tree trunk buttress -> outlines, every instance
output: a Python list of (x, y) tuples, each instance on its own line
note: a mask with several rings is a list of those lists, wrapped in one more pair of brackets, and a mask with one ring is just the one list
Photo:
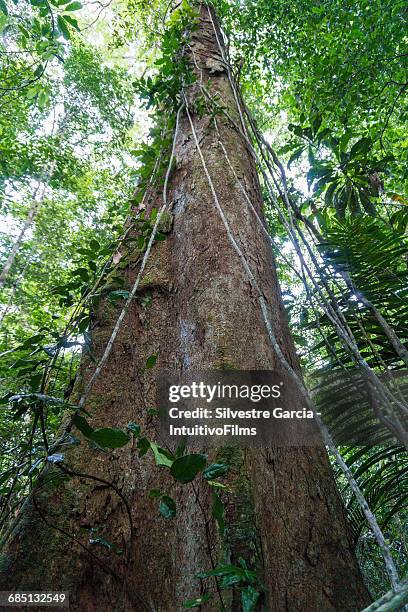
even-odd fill
[[(0, 589), (70, 590), (71, 610), (86, 611), (113, 609), (171, 612), (181, 610), (183, 601), (200, 595), (200, 583), (193, 575), (221, 562), (236, 563), (241, 556), (251, 569), (256, 569), (267, 590), (259, 608), (276, 612), (358, 611), (370, 601), (357, 565), (345, 515), (324, 448), (219, 449), (214, 456), (227, 460), (232, 466), (229, 482), (233, 492), (223, 495), (226, 509), (226, 535), (221, 542), (211, 521), (211, 497), (199, 481), (186, 485), (175, 485), (169, 474), (155, 465), (150, 453), (140, 459), (134, 444), (108, 453), (89, 448), (84, 440), (66, 453), (67, 468), (113, 482), (129, 502), (135, 534), (129, 551), (129, 523), (123, 501), (112, 488), (84, 477), (70, 478), (52, 487), (44, 484), (25, 504), (1, 562)], [(152, 295), (151, 307), (145, 308), (135, 299), (124, 321), (109, 358), (86, 403), (93, 427), (125, 427), (130, 420), (139, 423), (146, 437), (155, 438), (156, 427), (147, 410), (155, 406), (155, 368), (186, 369), (283, 370), (270, 344), (257, 299), (216, 209), (185, 111), (182, 112), (176, 146), (176, 164), (169, 183), (170, 216), (167, 241), (155, 243), (144, 274), (139, 295)], [(247, 204), (218, 144), (218, 137), (210, 117), (194, 112), (194, 103), (201, 94), (197, 82), (187, 92), (192, 119), (214, 187), (229, 223), (267, 301), (270, 318), (286, 359), (298, 370), (298, 362), (286, 320), (270, 245)], [(193, 32), (191, 46), (204, 84), (211, 78), (211, 89), (238, 121), (238, 113), (214, 33), (207, 6), (201, 5), (199, 27)], [(245, 142), (225, 118), (217, 116), (220, 133), (232, 165), (262, 219), (262, 201), (256, 170)], [(100, 359), (121, 308), (105, 302), (95, 316), (92, 333), (93, 354)], [(177, 503), (177, 517), (169, 521), (159, 515), (157, 500), (148, 497), (150, 489), (167, 490)], [(89, 529), (100, 528), (99, 534), (126, 551), (122, 556), (89, 544)], [(95, 364), (84, 355), (80, 372), (82, 388), (92, 374)], [(225, 609), (241, 610), (237, 593), (223, 596)], [(131, 286), (138, 271), (130, 262), (124, 272)], [(153, 353), (159, 356), (154, 369), (145, 370), (146, 359)], [(221, 610), (217, 595), (201, 609)], [(98, 557), (99, 563), (80, 543)]]

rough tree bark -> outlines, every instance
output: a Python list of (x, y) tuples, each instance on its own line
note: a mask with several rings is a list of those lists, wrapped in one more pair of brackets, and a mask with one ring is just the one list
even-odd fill
[[(236, 562), (239, 557), (245, 558), (249, 567), (257, 570), (268, 591), (262, 606), (270, 611), (355, 611), (370, 601), (357, 566), (343, 508), (324, 449), (306, 448), (221, 449), (233, 466), (229, 481), (233, 492), (225, 495), (227, 531), (222, 543), (211, 525), (211, 500), (200, 484), (176, 486), (148, 455), (140, 459), (131, 445), (109, 453), (93, 450), (84, 443), (66, 453), (66, 465), (73, 470), (113, 482), (129, 502), (135, 531), (133, 541), (129, 546), (129, 522), (123, 501), (111, 487), (84, 477), (73, 477), (53, 487), (44, 485), (27, 501), (2, 560), (0, 588), (70, 590), (71, 610), (181, 610), (183, 600), (200, 594), (200, 585), (193, 575), (223, 561)], [(230, 243), (218, 213), (194, 143), (186, 112), (182, 113), (176, 147), (176, 165), (169, 184), (171, 216), (167, 241), (155, 243), (143, 278), (140, 294), (154, 298), (147, 310), (136, 299), (123, 324), (108, 361), (86, 404), (93, 427), (124, 427), (130, 421), (138, 421), (146, 435), (155, 438), (155, 424), (147, 412), (155, 403), (154, 370), (143, 369), (149, 354), (159, 354), (156, 368), (185, 369), (282, 369), (267, 337), (257, 298)], [(210, 118), (193, 112), (194, 100), (201, 95), (197, 83), (188, 92), (192, 118), (212, 180), (231, 227), (254, 272), (268, 304), (271, 320), (285, 357), (296, 369), (300, 369), (286, 320), (270, 246), (252, 214), (217, 143), (218, 138)], [(191, 45), (204, 82), (211, 78), (212, 86), (235, 117), (237, 111), (225, 68), (221, 60), (207, 8), (201, 5), (199, 28), (193, 33)], [(217, 119), (223, 141), (237, 174), (248, 191), (258, 212), (262, 217), (262, 200), (255, 167), (243, 139), (221, 116)], [(120, 308), (105, 302), (96, 313), (92, 333), (94, 355), (101, 356)], [(170, 522), (158, 515), (157, 501), (147, 495), (152, 488), (168, 489), (177, 502), (178, 516)], [(89, 544), (88, 529), (102, 526), (100, 533), (126, 552), (121, 556)], [(81, 365), (81, 380), (84, 385), (96, 366), (86, 355)], [(241, 610), (236, 595), (224, 598), (225, 609)], [(132, 284), (138, 265), (129, 263), (123, 273)], [(216, 597), (205, 609), (222, 609)], [(97, 561), (81, 544), (98, 557)]]

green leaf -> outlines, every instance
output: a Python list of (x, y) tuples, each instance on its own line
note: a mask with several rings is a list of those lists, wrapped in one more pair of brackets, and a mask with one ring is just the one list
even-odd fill
[(80, 28), (79, 27), (78, 22), (76, 19), (69, 15), (64, 15), (64, 20), (69, 24), (75, 29), (76, 29), (78, 32)]
[(24, 38), (29, 39), (30, 37), (30, 35), (27, 29), (20, 23), (16, 25), (23, 36)]
[(2, 485), (13, 475), (14, 471), (13, 469), (10, 469), (0, 474), (0, 485)]
[(228, 486), (217, 481), (209, 480), (208, 479), (207, 483), (209, 486), (215, 489), (229, 490), (227, 489), (229, 488)]
[(218, 477), (226, 474), (229, 470), (230, 465), (224, 464), (219, 464), (215, 463), (208, 466), (203, 472), (203, 478), (207, 480), (212, 480)]
[(321, 115), (317, 115), (313, 121), (312, 124), (313, 134), (316, 135), (320, 128), (322, 123), (322, 117)]
[(127, 429), (131, 431), (133, 435), (137, 437), (140, 435), (141, 431), (140, 425), (137, 424), (133, 422), (131, 422), (127, 425)]
[(156, 363), (157, 359), (157, 355), (153, 354), (151, 355), (150, 355), (146, 362), (146, 368), (149, 369), (153, 368)]
[(76, 1), (72, 2), (71, 3), (64, 7), (64, 11), (74, 11), (78, 10), (82, 8), (82, 4), (80, 2)]
[[(5, 28), (7, 24), (7, 17), (0, 9), (0, 35), (1, 35)], [(1, 0), (0, 1), (1, 3)]]
[(100, 545), (106, 548), (107, 548), (116, 554), (120, 555), (123, 554), (123, 550), (121, 549), (115, 544), (100, 536), (99, 536), (94, 538), (94, 537), (90, 538), (89, 543), (92, 544)]
[(116, 289), (118, 290), (111, 291), (109, 294), (109, 299), (112, 303), (116, 303), (119, 299), (123, 299), (125, 300), (129, 298), (130, 294), (131, 293), (127, 290), (121, 289)]
[(0, 11), (6, 16), (8, 15), (8, 11), (7, 6), (5, 2), (5, 0), (0, 0)]
[(100, 428), (94, 430), (92, 434), (91, 439), (101, 446), (109, 448), (120, 448), (127, 444), (130, 440), (130, 436), (123, 431), (117, 428)]
[(39, 64), (34, 72), (34, 76), (37, 77), (42, 76), (40, 75), (44, 72), (44, 68), (42, 64)]
[(207, 460), (206, 456), (201, 454), (187, 454), (175, 460), (171, 468), (171, 475), (178, 481), (184, 483), (191, 482), (204, 467), (205, 467)]
[(176, 516), (176, 505), (174, 501), (171, 497), (167, 496), (163, 496), (160, 503), (159, 508), (159, 510), (162, 515), (163, 516), (168, 519), (173, 518)]
[(242, 612), (252, 612), (255, 610), (258, 599), (260, 594), (258, 590), (253, 587), (250, 585), (241, 591)]
[(295, 152), (293, 153), (289, 159), (287, 164), (289, 168), (293, 162), (299, 158), (303, 152), (305, 148), (304, 146), (297, 148)]
[(158, 498), (163, 496), (162, 492), (158, 489), (153, 489), (151, 490), (150, 490), (148, 495), (149, 495), (150, 498)]
[(37, 101), (38, 105), (38, 106), (41, 110), (44, 109), (48, 101), (49, 97), (48, 93), (45, 91), (43, 90), (39, 93)]
[(220, 585), (222, 589), (225, 589), (243, 582), (243, 578), (241, 574), (230, 573), (223, 576), (222, 576), (220, 581)]
[(92, 438), (94, 431), (85, 418), (77, 413), (74, 416), (73, 421), (78, 430), (82, 432), (85, 437), (90, 438)]
[(10, 392), (0, 398), (0, 405), (6, 405), (9, 403), (10, 397), (11, 399), (14, 395), (14, 394)]
[(63, 37), (67, 40), (71, 39), (70, 38), (70, 33), (65, 19), (62, 15), (58, 15), (57, 18), (57, 22), (58, 28)]
[(305, 133), (304, 129), (300, 126), (292, 124), (288, 124), (288, 129), (298, 136), (302, 138), (304, 137)]
[(203, 604), (207, 602), (211, 599), (211, 595), (209, 594), (205, 594), (201, 596), (190, 600), (185, 601), (183, 604), (183, 608), (186, 609), (191, 609), (199, 607)]
[(332, 200), (334, 192), (336, 189), (338, 185), (339, 184), (335, 181), (334, 180), (327, 188), (325, 192), (324, 198), (326, 206), (330, 206), (334, 205)]
[(340, 141), (340, 149), (343, 153), (344, 152), (347, 150), (347, 146), (349, 142), (352, 137), (352, 133), (347, 131), (346, 132), (341, 138)]
[(151, 306), (152, 302), (152, 297), (151, 295), (147, 295), (140, 298), (140, 302), (143, 307), (144, 308), (148, 308)]
[(350, 157), (352, 158), (358, 155), (367, 153), (370, 148), (372, 143), (371, 138), (365, 137), (359, 140), (354, 144), (350, 150)]
[(89, 280), (89, 273), (87, 269), (83, 267), (82, 267), (73, 271), (72, 274), (74, 276), (79, 276), (83, 281), (88, 282)]
[(255, 572), (248, 570), (244, 561), (240, 558), (240, 566), (230, 565), (232, 564), (219, 564), (216, 568), (196, 574), (196, 578), (203, 579), (210, 577), (220, 577), (222, 578), (227, 577), (228, 584), (234, 584), (241, 582), (248, 584), (250, 583), (254, 584), (258, 582), (258, 578)]
[(31, 337), (24, 341), (22, 345), (18, 348), (25, 349), (29, 348), (33, 346), (38, 346), (40, 342), (44, 339), (44, 335), (42, 334), (35, 334), (35, 335)]
[(243, 572), (242, 568), (233, 565), (227, 564), (219, 564), (216, 568), (202, 572), (197, 573), (196, 577), (200, 579), (204, 579), (210, 577), (220, 577), (231, 574), (236, 574), (243, 577)]
[(163, 466), (170, 467), (173, 465), (174, 459), (173, 455), (168, 451), (158, 446), (151, 441), (150, 446), (153, 452), (157, 465), (161, 465)]
[(310, 169), (307, 174), (307, 179), (309, 186), (315, 181), (319, 179), (325, 178), (327, 183), (328, 182), (333, 173), (333, 167), (329, 165), (317, 164)]
[(141, 457), (145, 455), (151, 447), (150, 441), (145, 437), (139, 438), (139, 439), (137, 443), (137, 447), (139, 451), (139, 457)]
[(35, 86), (28, 88), (26, 94), (26, 98), (30, 100), (34, 99), (38, 94), (39, 93), (39, 89), (37, 85), (33, 85)]
[(99, 252), (100, 248), (100, 244), (96, 239), (92, 238), (89, 243), (89, 248), (95, 253)]

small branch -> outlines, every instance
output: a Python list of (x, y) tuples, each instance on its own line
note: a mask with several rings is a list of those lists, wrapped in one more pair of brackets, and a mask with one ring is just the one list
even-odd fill
[(404, 606), (408, 601), (408, 580), (405, 580), (396, 588), (389, 591), (379, 599), (372, 603), (369, 607), (365, 608), (362, 612), (396, 612), (404, 607)]

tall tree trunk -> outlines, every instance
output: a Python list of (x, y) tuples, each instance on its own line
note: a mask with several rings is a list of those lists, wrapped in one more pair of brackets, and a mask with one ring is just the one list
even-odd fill
[[(27, 213), (27, 216), (17, 237), (11, 249), (3, 267), (0, 273), (0, 288), (5, 285), (11, 270), (23, 244), (27, 233), (33, 225), (40, 211), (43, 206), (46, 195), (47, 184), (54, 174), (56, 167), (56, 160), (50, 162), (41, 175), (33, 191), (31, 198), (31, 203)], [(54, 134), (58, 142), (61, 138), (66, 128), (70, 113), (66, 111), (60, 122)]]
[(23, 225), (11, 249), (4, 265), (0, 273), (0, 288), (5, 284), (11, 269), (19, 252), (27, 232), (31, 227), (34, 222), (40, 207), (44, 199), (45, 185), (39, 198), (37, 197), (40, 187), (40, 183), (38, 183), (33, 192), (32, 199), (28, 213)]
[[(71, 472), (82, 473), (54, 486), (43, 484), (26, 503), (3, 558), (0, 588), (69, 590), (72, 610), (181, 610), (183, 600), (199, 595), (200, 585), (193, 575), (220, 562), (236, 563), (240, 556), (258, 573), (267, 590), (262, 606), (270, 611), (349, 611), (362, 609), (369, 599), (356, 562), (344, 512), (324, 448), (220, 449), (216, 455), (231, 462), (230, 493), (223, 493), (226, 510), (226, 535), (221, 542), (211, 521), (211, 500), (206, 488), (197, 483), (175, 486), (167, 471), (156, 467), (150, 453), (141, 459), (133, 446), (107, 453), (95, 450), (83, 443), (67, 452), (65, 463)], [(123, 323), (108, 360), (94, 386), (86, 406), (94, 427), (124, 427), (130, 421), (138, 421), (147, 437), (155, 438), (156, 427), (147, 410), (155, 406), (155, 374), (144, 367), (149, 354), (159, 354), (156, 368), (183, 369), (283, 369), (270, 344), (259, 306), (259, 301), (228, 238), (197, 151), (186, 111), (182, 112), (176, 146), (176, 166), (170, 180), (171, 228), (166, 241), (155, 243), (141, 282), (140, 294), (153, 296), (148, 310), (135, 300)], [(211, 118), (192, 111), (201, 93), (197, 82), (188, 91), (190, 112), (207, 168), (231, 229), (250, 265), (267, 303), (272, 324), (287, 360), (298, 370), (298, 362), (288, 328), (271, 251), (218, 144), (218, 138)], [(204, 83), (211, 78), (213, 92), (218, 92), (231, 115), (239, 116), (206, 6), (201, 6), (199, 28), (193, 32), (191, 46)], [(255, 167), (244, 141), (228, 122), (219, 116), (219, 130), (232, 165), (250, 195), (258, 214), (262, 217), (262, 201)], [(118, 308), (106, 302), (99, 309), (93, 324), (93, 354), (101, 357), (118, 315)], [(148, 498), (148, 491), (155, 488), (168, 489), (178, 505), (177, 517), (170, 521), (158, 515), (157, 500)], [(89, 544), (88, 531), (92, 528), (126, 552), (123, 556)], [(85, 385), (96, 366), (86, 355), (81, 366), (81, 385)], [(128, 501), (134, 527), (134, 539), (129, 545), (129, 519), (118, 489)], [(232, 597), (223, 596), (224, 609), (241, 610), (236, 592)], [(137, 265), (130, 263), (124, 272), (131, 285), (137, 272)], [(114, 483), (115, 488), (86, 477), (85, 473)], [(205, 609), (221, 609), (217, 594)]]

